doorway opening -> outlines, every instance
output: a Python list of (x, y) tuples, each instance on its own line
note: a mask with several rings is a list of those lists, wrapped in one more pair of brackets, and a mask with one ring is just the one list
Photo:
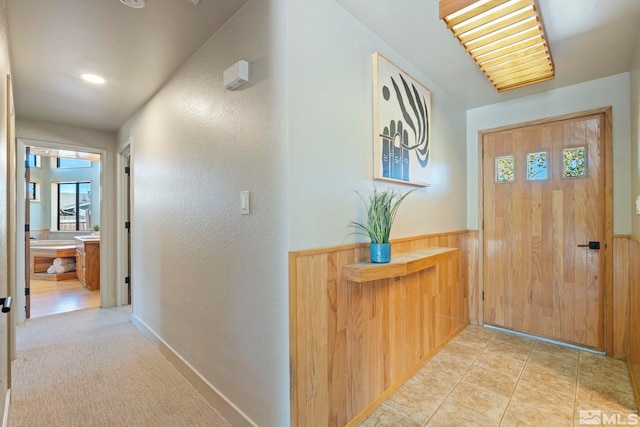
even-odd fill
[(81, 149), (71, 149), (42, 141), (24, 141), (18, 144), (18, 157), (24, 155), (24, 185), (18, 185), (18, 191), (24, 193), (24, 215), (19, 215), (24, 221), (25, 226), (24, 251), (17, 250), (24, 255), (24, 272), (18, 275), (16, 295), (23, 298), (24, 311), (17, 310), (18, 323), (31, 317), (36, 317), (101, 306), (100, 271), (101, 168), (101, 154)]

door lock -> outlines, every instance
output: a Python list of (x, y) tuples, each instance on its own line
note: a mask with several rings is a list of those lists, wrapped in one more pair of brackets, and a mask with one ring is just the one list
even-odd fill
[(600, 242), (598, 241), (591, 241), (587, 244), (580, 244), (576, 246), (581, 247), (585, 247), (590, 249), (599, 250), (600, 248)]

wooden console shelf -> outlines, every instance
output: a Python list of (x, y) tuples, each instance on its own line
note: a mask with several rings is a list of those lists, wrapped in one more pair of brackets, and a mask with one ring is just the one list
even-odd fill
[(359, 283), (398, 277), (405, 276), (428, 268), (457, 256), (459, 252), (459, 248), (439, 247), (432, 247), (393, 255), (389, 263), (379, 264), (373, 263), (369, 261), (346, 265), (342, 269), (342, 278), (350, 281)]

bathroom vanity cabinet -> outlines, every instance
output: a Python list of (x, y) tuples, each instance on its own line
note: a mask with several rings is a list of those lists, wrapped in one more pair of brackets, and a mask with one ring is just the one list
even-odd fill
[(75, 237), (76, 245), (76, 270), (77, 278), (90, 290), (100, 289), (100, 241), (99, 237), (91, 236), (86, 237)]

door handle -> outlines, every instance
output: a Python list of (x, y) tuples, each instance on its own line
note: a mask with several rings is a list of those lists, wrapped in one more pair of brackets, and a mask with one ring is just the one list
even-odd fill
[(8, 313), (10, 310), (11, 309), (12, 297), (8, 296), (10, 297), (2, 298), (0, 298), (0, 304), (2, 304), (2, 306), (1, 311), (4, 313)]
[(598, 241), (591, 241), (587, 244), (580, 244), (576, 246), (581, 247), (585, 247), (590, 249), (599, 250), (600, 248), (600, 242)]

